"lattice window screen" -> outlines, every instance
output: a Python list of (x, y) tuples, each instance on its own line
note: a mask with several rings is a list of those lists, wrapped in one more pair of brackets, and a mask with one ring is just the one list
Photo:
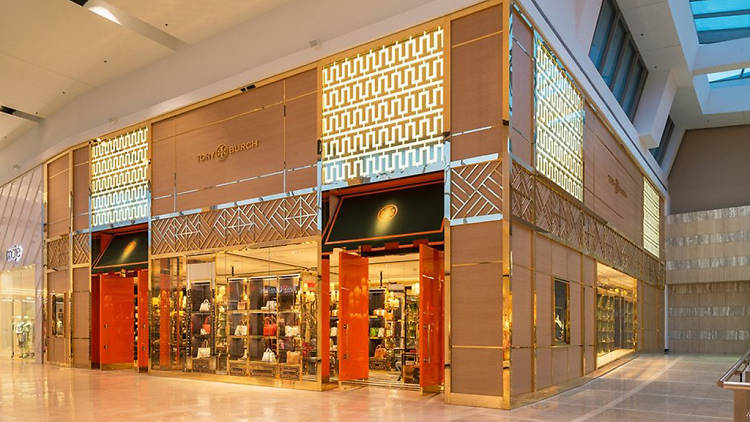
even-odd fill
[(537, 170), (560, 186), (579, 200), (583, 201), (583, 160), (582, 155), (584, 120), (584, 99), (563, 67), (538, 36), (535, 41), (535, 101), (536, 143), (536, 166)]
[(92, 227), (137, 220), (148, 217), (149, 211), (148, 160), (148, 128), (144, 127), (109, 139), (98, 139), (91, 144), (91, 159), (90, 163), (91, 187)]
[(660, 248), (659, 242), (660, 236), (660, 198), (656, 190), (647, 179), (644, 178), (643, 187), (644, 185), (643, 196), (643, 244), (644, 248), (658, 257)]
[(386, 175), (399, 171), (443, 162), (444, 64), (444, 30), (439, 27), (398, 42), (331, 63), (322, 69), (322, 141), (323, 183), (328, 184), (352, 179)]

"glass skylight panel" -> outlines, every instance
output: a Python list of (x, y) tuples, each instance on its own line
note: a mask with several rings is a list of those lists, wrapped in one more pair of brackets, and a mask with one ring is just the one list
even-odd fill
[(750, 0), (691, 0), (690, 4), (694, 18), (695, 26), (700, 43), (712, 43), (741, 38), (750, 37)]
[(746, 68), (744, 69), (735, 69), (727, 71), (717, 72), (707, 74), (708, 81), (711, 83), (742, 79), (746, 79), (750, 78), (750, 68)]

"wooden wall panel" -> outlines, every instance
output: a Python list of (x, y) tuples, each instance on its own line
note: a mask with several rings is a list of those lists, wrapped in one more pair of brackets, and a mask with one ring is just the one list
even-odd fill
[(307, 167), (299, 170), (286, 172), (285, 187), (285, 191), (293, 191), (308, 188), (313, 188), (317, 186), (317, 167)]
[(642, 245), (642, 215), (643, 177), (637, 166), (617, 140), (590, 107), (587, 106), (584, 133), (584, 187), (594, 198), (583, 200), (594, 212), (605, 219), (637, 245)]
[(534, 114), (533, 105), (534, 98), (533, 85), (534, 72), (533, 65), (533, 32), (518, 15), (514, 12), (512, 29), (513, 42), (511, 53), (512, 66), (511, 79), (512, 95), (511, 133), (512, 151), (514, 155), (530, 165), (534, 164), (534, 144), (533, 119)]
[(535, 384), (537, 391), (551, 386), (553, 384), (552, 377), (552, 348), (541, 348), (536, 350), (536, 377)]
[(498, 396), (502, 395), (502, 382), (500, 374), (502, 373), (502, 351), (498, 349), (453, 348), (452, 352), (451, 373), (451, 390), (456, 393)]
[(62, 270), (60, 271), (55, 271), (47, 273), (48, 291), (50, 293), (66, 293), (70, 292), (69, 274), (67, 270)]
[(78, 339), (74, 338), (72, 342), (73, 356), (73, 366), (81, 368), (90, 368), (91, 362), (90, 351), (91, 347), (89, 339)]
[(501, 308), (500, 307), (502, 294), (500, 281), (502, 273), (501, 264), (478, 264), (470, 266), (453, 267), (452, 271), (451, 312), (452, 338), (455, 345), (486, 346), (502, 346)]
[[(498, 128), (501, 124), (501, 111), (503, 92), (501, 80), (502, 68), (502, 51), (499, 47), (503, 36), (498, 32), (501, 28), (500, 7), (496, 6), (453, 21), (451, 33), (452, 50), (451, 61), (451, 130), (453, 134), (479, 128), (493, 127)], [(504, 144), (503, 138), (498, 135), (498, 130), (484, 130), (471, 135), (454, 136), (451, 141), (451, 161), (485, 154), (500, 152)]]
[(47, 171), (48, 182), (47, 183), (47, 217), (46, 221), (48, 225), (47, 232), (47, 237), (50, 238), (70, 232), (70, 224), (69, 191), (70, 187), (69, 180), (69, 156), (65, 154), (48, 164)]
[[(289, 190), (313, 187), (317, 182), (317, 175), (312, 179), (313, 170), (304, 169), (297, 173), (288, 172), (289, 186), (284, 185), (284, 171), (314, 165), (317, 160), (317, 70), (313, 69), (152, 124), (152, 195), (155, 199), (152, 205), (152, 216), (282, 193)], [(248, 150), (236, 152), (223, 159), (215, 158), (202, 161), (198, 159), (199, 155), (212, 153), (221, 145), (233, 146), (257, 140), (259, 145)]]
[(532, 392), (532, 380), (533, 376), (532, 369), (532, 350), (528, 348), (526, 349), (513, 349), (511, 352), (512, 372), (511, 381), (511, 389), (513, 396)]

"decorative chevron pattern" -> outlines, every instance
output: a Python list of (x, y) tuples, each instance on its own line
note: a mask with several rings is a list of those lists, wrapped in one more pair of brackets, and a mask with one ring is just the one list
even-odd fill
[(502, 160), (493, 160), (481, 163), (457, 167), (451, 169), (451, 219), (474, 217), (502, 213)]
[(322, 95), (322, 140), (323, 184), (358, 178), (364, 178), (443, 162), (444, 56), (444, 30), (439, 27), (402, 41), (331, 63), (322, 69), (323, 88)]
[(68, 267), (69, 263), (69, 240), (67, 234), (57, 239), (49, 241), (47, 241), (47, 265), (48, 269), (60, 269)]
[(88, 233), (81, 233), (73, 235), (73, 264), (82, 264), (89, 263), (91, 258), (90, 257), (91, 253)]
[(652, 253), (656, 256), (659, 256), (660, 250), (659, 244), (660, 240), (660, 199), (657, 192), (648, 179), (644, 177), (643, 180), (643, 244), (644, 248)]
[(647, 252), (617, 232), (598, 217), (585, 210), (580, 203), (562, 191), (557, 184), (538, 173), (534, 173), (516, 162), (513, 162), (511, 176), (511, 207), (512, 215), (536, 227), (558, 241), (595, 258), (599, 261), (637, 278), (654, 284), (663, 285), (665, 281), (665, 266)]
[(234, 246), (246, 246), (261, 243), (287, 239), (302, 238), (319, 234), (317, 227), (317, 193), (311, 193), (251, 204), (152, 221), (151, 246), (153, 255), (164, 255), (192, 251), (213, 249)]
[(582, 96), (562, 65), (539, 37), (535, 39), (535, 92), (536, 168), (543, 174), (579, 200), (583, 200), (583, 159), (582, 155), (584, 118), (584, 102)]

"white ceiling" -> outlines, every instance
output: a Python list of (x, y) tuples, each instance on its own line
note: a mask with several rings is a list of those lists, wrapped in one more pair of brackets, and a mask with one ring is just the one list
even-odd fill
[[(173, 51), (125, 27), (114, 23), (68, 0), (0, 0), (0, 104), (44, 118), (52, 114), (81, 94), (172, 54)], [(188, 44), (194, 44), (285, 3), (288, 0), (110, 0), (112, 5), (178, 38)], [(37, 123), (0, 113), (0, 148), (30, 129)]]

